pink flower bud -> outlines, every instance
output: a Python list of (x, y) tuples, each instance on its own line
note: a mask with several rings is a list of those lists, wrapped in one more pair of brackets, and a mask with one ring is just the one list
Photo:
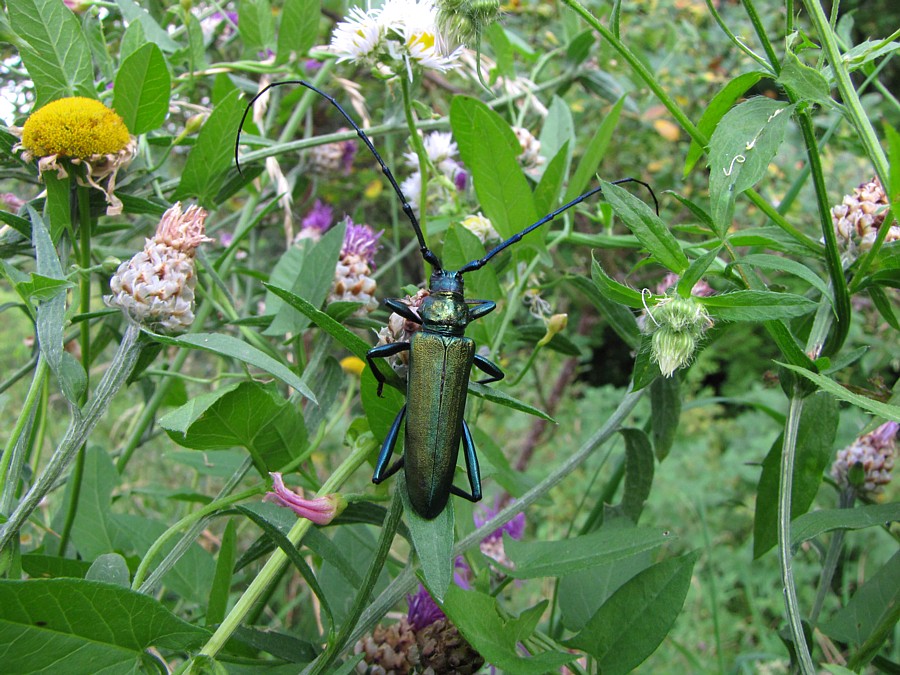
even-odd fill
[(292, 509), (300, 518), (305, 518), (318, 525), (327, 525), (346, 508), (347, 502), (339, 493), (333, 493), (325, 496), (307, 499), (288, 489), (283, 482), (282, 475), (277, 472), (270, 472), (273, 482), (273, 490), (265, 494), (264, 501), (271, 502)]

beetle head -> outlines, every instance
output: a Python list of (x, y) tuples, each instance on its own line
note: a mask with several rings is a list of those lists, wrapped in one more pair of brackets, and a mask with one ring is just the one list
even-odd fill
[(427, 328), (436, 332), (458, 335), (462, 335), (470, 319), (469, 310), (464, 297), (464, 288), (462, 276), (455, 272), (436, 270), (431, 275), (429, 286), (430, 294), (424, 299), (420, 312), (423, 324)]

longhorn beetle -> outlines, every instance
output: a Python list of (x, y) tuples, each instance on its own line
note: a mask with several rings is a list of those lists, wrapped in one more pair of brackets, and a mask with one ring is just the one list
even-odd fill
[[(482, 497), (481, 479), (474, 440), (464, 417), (470, 372), (473, 365), (488, 375), (478, 383), (484, 384), (501, 380), (505, 374), (496, 364), (476, 353), (474, 341), (464, 336), (466, 325), (496, 309), (495, 301), (465, 299), (463, 275), (481, 268), (496, 255), (563, 212), (601, 191), (600, 187), (590, 190), (540, 219), (491, 249), (482, 258), (471, 261), (454, 271), (444, 269), (439, 258), (428, 246), (413, 210), (390, 170), (366, 134), (333, 97), (301, 79), (273, 83), (260, 92), (247, 106), (241, 126), (254, 101), (271, 87), (283, 85), (301, 85), (326, 99), (345, 119), (374, 156), (398, 197), (416, 235), (422, 257), (432, 268), (429, 284), (430, 294), (425, 298), (418, 315), (398, 298), (385, 299), (385, 306), (409, 321), (422, 326), (409, 340), (374, 347), (367, 352), (366, 359), (378, 383), (377, 394), (382, 395), (385, 378), (375, 365), (374, 359), (389, 357), (408, 350), (407, 404), (398, 413), (380, 450), (372, 480), (377, 485), (404, 467), (409, 500), (416, 512), (425, 519), (434, 519), (445, 507), (451, 493), (477, 503)], [(466, 492), (452, 483), (461, 442), (471, 492)], [(406, 421), (404, 455), (391, 465), (391, 459), (404, 417)], [(633, 178), (623, 178), (613, 184), (638, 183), (649, 190), (658, 210), (658, 203), (649, 184)], [(237, 142), (234, 156), (239, 167)]]

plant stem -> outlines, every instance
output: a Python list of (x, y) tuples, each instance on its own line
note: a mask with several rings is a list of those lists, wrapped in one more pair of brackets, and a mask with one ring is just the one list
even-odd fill
[[(273, 582), (279, 577), (288, 559), (286, 555), (281, 549), (277, 548), (212, 636), (200, 651), (198, 656), (215, 657), (242, 622), (248, 613)], [(370, 435), (363, 440), (359, 440), (350, 455), (340, 464), (318, 492), (316, 496), (323, 496), (337, 491), (355, 470), (361, 465), (376, 446), (374, 438)], [(288, 540), (296, 547), (313, 524), (308, 519), (298, 519), (287, 535)]]
[(25, 454), (24, 446), (27, 435), (25, 430), (33, 416), (34, 408), (40, 396), (49, 368), (46, 360), (41, 354), (21, 411), (0, 458), (0, 486), (2, 486), (2, 495), (0, 495), (0, 514), (6, 514), (12, 504), (20, 479)]
[[(810, 626), (815, 627), (825, 599), (830, 589), (833, 577), (837, 567), (842, 549), (845, 532), (843, 529), (838, 529), (834, 533), (829, 544), (821, 573), (814, 605), (809, 617)], [(839, 499), (839, 508), (844, 509), (852, 508), (855, 496), (853, 489), (847, 489), (841, 492)]]
[(111, 401), (131, 373), (140, 351), (140, 327), (130, 322), (121, 342), (107, 370), (85, 408), (73, 410), (73, 416), (65, 435), (45, 468), (5, 524), (0, 529), (0, 552), (7, 546), (41, 501), (52, 489), (63, 472), (67, 469), (77, 452), (108, 408)]
[(264, 483), (236, 494), (222, 497), (211, 502), (200, 509), (187, 515), (168, 528), (161, 536), (156, 539), (144, 556), (135, 572), (132, 584), (132, 589), (144, 593), (148, 593), (154, 581), (152, 577), (145, 583), (144, 578), (152, 561), (165, 545), (170, 540), (183, 528), (201, 521), (207, 517), (235, 503), (265, 492), (266, 487)]
[(423, 237), (427, 237), (426, 221), (427, 217), (427, 191), (430, 163), (412, 111), (412, 102), (409, 82), (406, 77), (400, 77), (405, 116), (410, 136), (410, 140), (418, 160), (420, 179), (420, 187), (418, 203), (418, 218)]
[(782, 449), (777, 516), (778, 520), (778, 549), (786, 611), (791, 633), (801, 672), (805, 675), (815, 675), (815, 670), (803, 630), (801, 614), (798, 604), (792, 567), (792, 557), (790, 535), (792, 486), (797, 436), (803, 404), (803, 397), (796, 389), (790, 400), (790, 406), (786, 422)]

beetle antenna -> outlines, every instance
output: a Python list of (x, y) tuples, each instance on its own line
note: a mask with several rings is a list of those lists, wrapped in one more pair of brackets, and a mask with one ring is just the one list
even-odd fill
[[(516, 243), (532, 231), (554, 219), (563, 212), (602, 191), (602, 187), (596, 187), (560, 207), (493, 248), (483, 257), (468, 263), (458, 270), (457, 275), (461, 275), (468, 272), (477, 270), (484, 266), (488, 261), (508, 247)], [(636, 183), (647, 188), (654, 202), (657, 215), (659, 214), (659, 208), (658, 201), (650, 185), (640, 180), (633, 178), (625, 178), (611, 182), (615, 185), (626, 183)]]
[(403, 193), (393, 174), (380, 155), (369, 138), (350, 115), (345, 111), (335, 98), (322, 91), (315, 86), (303, 80), (286, 80), (272, 83), (264, 88), (250, 100), (243, 114), (235, 143), (235, 162), (240, 173), (239, 151), (240, 135), (244, 122), (254, 102), (269, 90), (277, 86), (288, 85), (300, 85), (314, 92), (328, 101), (344, 118), (351, 126), (378, 162), (383, 173), (387, 178), (401, 202), (402, 209), (410, 222), (417, 237), (421, 254), (424, 260), (437, 271), (442, 270), (442, 265), (438, 257), (430, 249), (425, 241), (421, 227), (409, 202)]

